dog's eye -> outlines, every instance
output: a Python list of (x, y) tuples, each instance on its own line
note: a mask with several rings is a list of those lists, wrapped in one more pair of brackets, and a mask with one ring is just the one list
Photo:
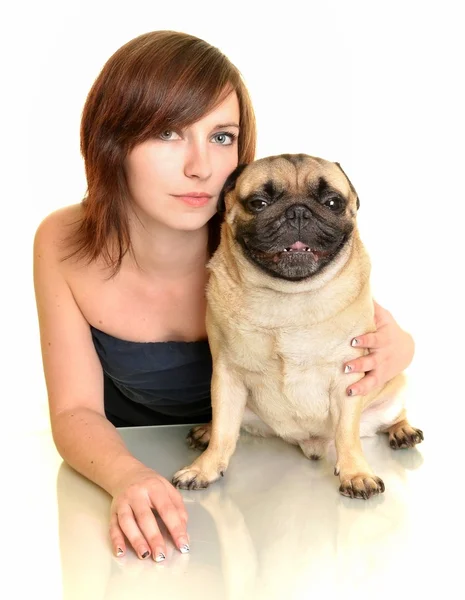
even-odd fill
[(328, 198), (324, 203), (324, 205), (328, 207), (330, 210), (337, 211), (341, 209), (342, 207), (342, 200), (339, 198), (335, 196), (335, 197)]
[(267, 202), (261, 199), (253, 199), (248, 202), (249, 208), (256, 212), (263, 210), (268, 204)]

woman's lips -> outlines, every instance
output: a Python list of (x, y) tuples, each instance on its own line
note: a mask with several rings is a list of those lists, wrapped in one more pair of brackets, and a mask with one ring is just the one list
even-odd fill
[(195, 207), (202, 207), (206, 205), (210, 202), (211, 198), (212, 197), (204, 196), (199, 197), (191, 196), (174, 196), (177, 198), (181, 200), (190, 206)]

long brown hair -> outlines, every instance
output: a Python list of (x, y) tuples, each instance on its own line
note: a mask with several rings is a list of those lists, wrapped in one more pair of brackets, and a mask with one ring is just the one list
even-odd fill
[[(101, 256), (111, 270), (111, 278), (119, 271), (124, 254), (132, 250), (126, 208), (129, 195), (123, 165), (128, 152), (138, 144), (160, 133), (168, 127), (184, 128), (196, 122), (222, 102), (228, 93), (234, 90), (239, 100), (241, 130), (238, 141), (238, 162), (248, 164), (254, 160), (256, 145), (256, 126), (254, 112), (248, 92), (239, 71), (221, 51), (201, 39), (186, 33), (160, 30), (143, 34), (125, 44), (110, 57), (95, 81), (86, 99), (81, 122), (81, 150), (84, 160), (87, 183), (86, 197), (82, 200), (83, 217), (65, 242), (75, 249), (62, 260), (77, 256), (89, 263)], [(209, 249), (212, 254), (219, 242), (221, 216), (217, 214), (209, 222)], [(112, 238), (116, 241), (116, 248), (109, 243)]]

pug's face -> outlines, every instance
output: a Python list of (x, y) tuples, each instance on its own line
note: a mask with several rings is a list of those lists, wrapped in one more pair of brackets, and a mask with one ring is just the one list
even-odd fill
[(347, 242), (354, 228), (356, 214), (359, 204), (357, 194), (339, 164), (301, 154), (295, 155), (284, 154), (260, 159), (246, 166), (240, 165), (226, 181), (219, 202), (219, 211), (223, 202), (226, 206), (226, 220), (247, 259), (271, 276), (293, 281), (298, 281), (314, 276), (335, 258)]

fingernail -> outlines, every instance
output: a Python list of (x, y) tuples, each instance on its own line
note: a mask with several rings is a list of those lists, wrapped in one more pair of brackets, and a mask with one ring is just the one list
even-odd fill
[(350, 365), (346, 365), (344, 371), (344, 373), (348, 373), (352, 371), (352, 366)]
[(158, 563), (164, 561), (166, 557), (164, 553), (162, 552), (161, 552), (156, 556), (155, 561), (156, 562)]
[(150, 553), (147, 549), (145, 552), (141, 554), (141, 557), (144, 559), (148, 557)]
[(351, 346), (356, 346), (360, 343), (358, 339), (356, 338), (354, 338), (351, 343)]
[(354, 394), (354, 390), (351, 388), (350, 388), (347, 393), (348, 393), (349, 396), (352, 396)]
[(116, 554), (118, 557), (124, 554), (124, 551), (119, 547), (118, 546)]
[(189, 553), (190, 549), (190, 548), (188, 544), (183, 544), (185, 545), (180, 546), (180, 552), (184, 554)]

